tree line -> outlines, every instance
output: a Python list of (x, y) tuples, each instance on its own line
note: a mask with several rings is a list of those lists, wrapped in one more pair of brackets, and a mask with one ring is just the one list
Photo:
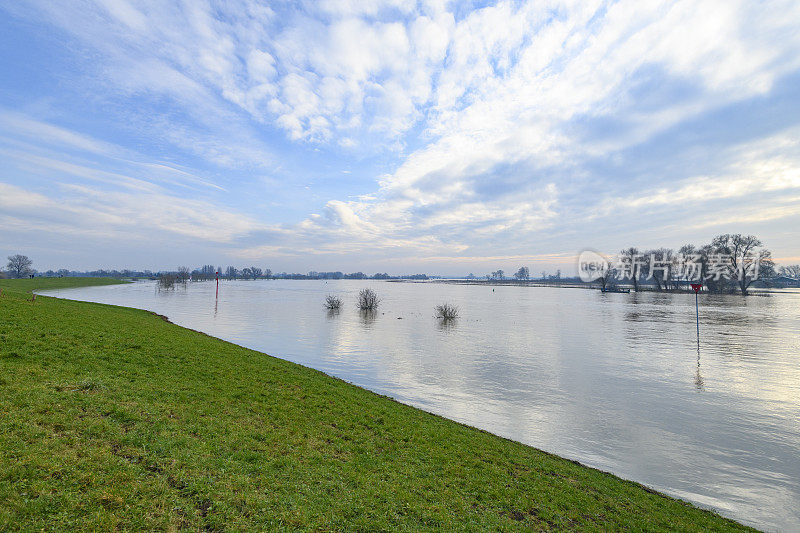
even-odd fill
[[(635, 247), (624, 248), (595, 282), (604, 290), (612, 289), (623, 282), (637, 291), (643, 288), (665, 291), (689, 290), (691, 282), (703, 283), (705, 291), (716, 293), (747, 292), (753, 283), (760, 281), (767, 285), (781, 275), (781, 282), (800, 283), (800, 265), (788, 265), (778, 268), (772, 259), (771, 253), (755, 235), (724, 234), (714, 237), (709, 243), (701, 245), (686, 244), (678, 249), (664, 248), (640, 250)], [(172, 271), (129, 270), (104, 270), (80, 271), (64, 269), (36, 272), (29, 257), (21, 254), (9, 255), (5, 271), (0, 270), (0, 278), (21, 278), (39, 275), (50, 277), (96, 277), (168, 279), (178, 282), (212, 280), (219, 276), (225, 279), (253, 279), (336, 280), (340, 279), (377, 280), (399, 279), (420, 280), (433, 279), (425, 274), (394, 276), (384, 273), (376, 273), (370, 276), (362, 272), (344, 273), (340, 271), (326, 272), (311, 271), (306, 274), (281, 272), (273, 273), (271, 269), (252, 266), (241, 268), (229, 266), (223, 271), (222, 267), (207, 264), (195, 269), (184, 266)], [(527, 281), (531, 279), (529, 267), (522, 266), (512, 275), (515, 281)], [(540, 280), (569, 282), (571, 278), (562, 278), (560, 269), (554, 276), (542, 272)], [(499, 269), (484, 276), (488, 280), (507, 280), (504, 270)], [(470, 272), (466, 279), (480, 279)]]
[(0, 278), (22, 278), (36, 275), (47, 277), (105, 277), (138, 279), (170, 279), (178, 283), (193, 281), (213, 280), (218, 276), (223, 279), (251, 279), (336, 280), (340, 279), (375, 280), (403, 279), (418, 280), (431, 279), (425, 274), (418, 274), (395, 276), (384, 272), (371, 275), (360, 272), (344, 273), (340, 271), (324, 272), (311, 271), (305, 274), (284, 272), (274, 273), (271, 269), (252, 266), (240, 268), (232, 266), (225, 268), (208, 264), (195, 268), (181, 266), (174, 270), (163, 270), (154, 272), (150, 270), (114, 269), (102, 269), (83, 271), (62, 269), (39, 272), (33, 268), (33, 262), (26, 255), (16, 254), (9, 256), (5, 271), (0, 270)]
[(492, 281), (500, 281), (512, 279), (518, 281), (526, 281), (530, 280), (539, 281), (555, 281), (568, 280), (571, 278), (562, 278), (561, 269), (557, 270), (555, 274), (548, 274), (543, 271), (538, 278), (531, 277), (530, 269), (526, 266), (521, 266), (512, 276), (511, 278), (507, 277), (505, 271), (501, 269), (492, 272), (481, 277), (476, 276), (473, 272), (469, 274), (463, 279), (472, 280), (477, 280), (484, 279)]
[[(641, 249), (632, 246), (621, 250), (614, 260), (609, 260), (607, 267), (593, 283), (605, 290), (612, 290), (622, 284), (629, 286), (635, 291), (644, 290), (670, 291), (691, 290), (691, 283), (701, 283), (704, 291), (715, 293), (728, 293), (739, 292), (746, 295), (752, 285), (759, 282), (765, 286), (800, 286), (800, 265), (788, 265), (779, 267), (774, 263), (771, 253), (757, 236), (738, 234), (722, 234), (713, 238), (709, 243), (700, 245), (687, 244), (676, 250), (671, 248)], [(579, 278), (562, 278), (560, 270), (553, 274), (542, 272), (540, 278), (532, 278), (528, 266), (521, 266), (510, 279), (501, 268), (485, 275), (485, 279), (491, 281), (512, 279), (516, 281), (583, 283)], [(482, 279), (471, 273), (465, 279), (476, 280)]]
[(620, 250), (616, 261), (611, 262), (597, 281), (602, 289), (612, 288), (620, 283), (630, 285), (636, 292), (644, 287), (654, 288), (658, 291), (690, 290), (692, 284), (702, 284), (703, 290), (713, 293), (728, 293), (739, 292), (745, 296), (751, 286), (758, 281), (767, 283), (780, 272), (799, 274), (800, 270), (796, 264), (777, 269), (770, 251), (764, 247), (762, 241), (754, 235), (732, 234), (724, 234), (714, 237), (709, 243), (700, 245), (687, 244), (676, 250), (669, 248), (660, 248), (640, 251), (636, 246)]

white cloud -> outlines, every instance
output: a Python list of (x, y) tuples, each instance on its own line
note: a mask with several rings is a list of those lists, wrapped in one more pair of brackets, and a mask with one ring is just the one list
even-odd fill
[[(24, 166), (27, 172), (38, 174), (44, 169), (66, 173), (79, 178), (112, 184), (133, 189), (151, 190), (155, 183), (170, 184), (193, 189), (197, 186), (225, 190), (218, 185), (193, 173), (162, 161), (158, 161), (127, 148), (36, 119), (21, 113), (0, 108), (0, 137), (6, 145), (0, 151), (5, 156), (6, 172), (15, 164)], [(87, 158), (131, 166), (143, 171), (140, 179), (116, 172), (92, 166)]]
[(237, 237), (265, 227), (239, 214), (230, 212), (207, 202), (180, 198), (160, 192), (110, 192), (72, 184), (61, 184), (53, 196), (28, 191), (18, 187), (0, 182), (0, 206), (7, 217), (27, 220), (31, 225), (28, 232), (34, 225), (52, 234), (66, 233), (86, 237), (95, 237), (99, 234), (110, 239), (122, 238), (145, 241), (172, 235), (213, 243), (230, 243)]
[(53, 144), (69, 149), (75, 149), (101, 155), (114, 156), (125, 155), (127, 151), (118, 146), (76, 132), (34, 119), (21, 113), (7, 110), (0, 108), (0, 132), (12, 132), (17, 139), (22, 138), (35, 139), (41, 142)]
[[(800, 3), (780, 0), (763, 5), (738, 0), (498, 2), (462, 15), (457, 5), (444, 2), (379, 2), (327, 1), (269, 7), (245, 0), (223, 3), (87, 2), (80, 17), (71, 16), (72, 5), (32, 1), (52, 23), (101, 54), (97, 78), (124, 98), (166, 100), (166, 111), (149, 116), (133, 113), (131, 123), (188, 152), (226, 168), (281, 160), (265, 142), (261, 129), (278, 128), (295, 146), (320, 146), (356, 157), (390, 152), (399, 161), (385, 176), (368, 176), (349, 201), (331, 197), (323, 214), (269, 229), (277, 242), (247, 247), (247, 254), (315, 250), (319, 253), (371, 250), (402, 250), (416, 257), (489, 253), (494, 245), (512, 254), (554, 228), (573, 226), (621, 206), (642, 210), (657, 205), (667, 208), (694, 197), (702, 186), (706, 202), (796, 189), (797, 147), (772, 137), (764, 141), (774, 148), (769, 153), (736, 143), (749, 155), (717, 149), (714, 169), (681, 168), (670, 175), (669, 187), (652, 188), (641, 175), (628, 176), (627, 188), (613, 175), (595, 173), (585, 161), (617, 157), (623, 166), (635, 148), (693, 119), (741, 102), (767, 97), (781, 79), (800, 70)], [(7, 128), (42, 134), (51, 143), (113, 157), (113, 145), (9, 115)], [(98, 181), (121, 179), (69, 160), (60, 167), (66, 172)], [(225, 239), (232, 241), (260, 226), (226, 220), (234, 228)], [(601, 180), (597, 196), (577, 199), (576, 188)], [(645, 170), (656, 175), (671, 157), (660, 156)], [(193, 225), (191, 211), (200, 206), (189, 206), (183, 217)], [(46, 165), (46, 155), (36, 153), (36, 165)]]
[[(682, 120), (767, 91), (779, 77), (798, 68), (799, 62), (788, 51), (800, 51), (800, 33), (779, 44), (763, 38), (766, 31), (783, 31), (800, 18), (786, 17), (799, 7), (786, 4), (765, 17), (763, 8), (727, 2), (687, 2), (660, 5), (619, 1), (603, 11), (598, 3), (559, 7), (537, 4), (499, 4), (473, 13), (457, 25), (436, 91), (434, 120), (429, 124), (433, 142), (408, 156), (395, 172), (382, 180), (378, 202), (349, 205), (364, 224), (372, 224), (381, 235), (400, 234), (408, 228), (432, 228), (443, 222), (466, 225), (477, 220), (485, 224), (470, 240), (518, 226), (534, 232), (542, 228), (542, 221), (562, 214), (555, 195), (543, 204), (535, 175), (542, 168), (569, 169), (570, 161), (583, 157), (622, 150), (642, 142)], [(695, 86), (697, 94), (669, 101), (652, 110), (638, 110), (626, 97), (631, 77), (650, 64)], [(613, 116), (636, 111), (630, 131), (594, 143), (568, 135), (570, 122), (581, 116)], [(496, 203), (477, 190), (490, 188), (500, 168), (519, 163), (518, 173), (530, 173)], [(777, 179), (748, 169), (738, 171), (736, 180), (751, 183), (749, 189), (769, 190)], [(728, 176), (717, 186), (708, 185), (706, 199), (724, 197), (737, 187)]]

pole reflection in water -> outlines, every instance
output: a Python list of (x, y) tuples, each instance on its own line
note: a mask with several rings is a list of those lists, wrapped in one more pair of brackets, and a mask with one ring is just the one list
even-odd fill
[(701, 372), (700, 349), (698, 345), (697, 352), (697, 362), (695, 378), (695, 386), (698, 391), (702, 391), (704, 386), (703, 378), (702, 377)]

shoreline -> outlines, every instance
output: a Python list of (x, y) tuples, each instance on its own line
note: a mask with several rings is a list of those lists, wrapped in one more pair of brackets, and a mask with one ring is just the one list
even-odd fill
[[(462, 279), (433, 279), (424, 281), (412, 280), (386, 280), (390, 282), (407, 283), (435, 283), (480, 286), (507, 286), (541, 288), (557, 288), (593, 290), (600, 291), (600, 287), (593, 283), (587, 283), (575, 281), (553, 282), (533, 280), (528, 281), (510, 280), (484, 280), (478, 279), (474, 280)], [(660, 290), (650, 285), (640, 286), (636, 292), (632, 284), (617, 285), (622, 289), (629, 289), (631, 294), (640, 293), (680, 294), (695, 295), (690, 287), (683, 290)], [(800, 290), (796, 287), (756, 287), (748, 289), (748, 296), (755, 296), (767, 294), (789, 292)], [(705, 291), (700, 294), (707, 296), (741, 296), (740, 291), (710, 293)], [(617, 291), (608, 291), (608, 293), (617, 293)]]
[[(451, 438), (460, 439), (471, 452), (480, 457), (486, 448), (502, 448), (501, 456), (493, 456), (491, 463), (505, 463), (501, 470), (507, 473), (494, 475), (487, 481), (491, 484), (507, 485), (517, 477), (514, 472), (528, 463), (548, 463), (548, 469), (538, 469), (538, 475), (531, 475), (529, 467), (526, 482), (527, 489), (518, 491), (517, 495), (510, 499), (502, 497), (503, 489), (498, 486), (499, 495), (489, 502), (478, 500), (471, 502), (478, 506), (465, 505), (461, 512), (442, 513), (454, 521), (438, 526), (476, 524), (471, 520), (464, 522), (464, 518), (473, 519), (477, 508), (488, 505), (494, 510), (486, 516), (478, 512), (488, 521), (482, 524), (486, 527), (537, 527), (552, 528), (585, 526), (590, 528), (629, 527), (685, 528), (701, 530), (707, 527), (718, 528), (747, 528), (729, 519), (723, 518), (715, 513), (660, 493), (641, 484), (619, 478), (613, 475), (491, 433), (480, 429), (457, 422), (399, 402), (387, 396), (375, 393), (319, 371), (240, 346), (198, 331), (173, 324), (168, 318), (149, 311), (42, 296), (42, 300), (31, 302), (17, 296), (31, 290), (46, 290), (115, 283), (108, 280), (94, 280), (90, 278), (53, 278), (59, 282), (42, 282), (48, 278), (37, 278), (19, 283), (7, 281), (0, 282), (5, 301), (0, 300), (0, 308), (8, 306), (9, 300), (15, 299), (18, 307), (22, 310), (20, 316), (36, 317), (34, 307), (38, 309), (50, 306), (52, 302), (61, 302), (54, 307), (76, 310), (84, 309), (84, 315), (109, 315), (120, 314), (140, 325), (154, 326), (147, 329), (165, 329), (155, 352), (175, 344), (175, 337), (181, 337), (187, 342), (199, 342), (208, 348), (231, 352), (230, 356), (256, 373), (265, 370), (261, 366), (271, 366), (281, 374), (293, 374), (296, 378), (335, 393), (338, 400), (347, 397), (370, 406), (370, 410), (355, 412), (348, 410), (347, 402), (329, 408), (341, 411), (349, 416), (340, 416), (338, 423), (344, 425), (351, 423), (353, 418), (380, 418), (382, 426), (387, 423), (386, 417), (414, 420), (414, 424), (399, 424), (392, 436), (397, 437), (415, 428), (415, 424), (432, 425), (436, 430), (435, 434), (444, 433)], [(439, 461), (433, 462), (447, 471), (452, 461), (464, 463), (461, 449), (452, 449), (438, 437), (428, 436), (440, 442), (434, 447), (423, 441), (398, 446), (394, 451), (401, 458), (406, 454), (436, 455)], [(555, 500), (568, 493), (567, 502), (576, 499), (583, 502), (581, 509), (571, 505), (554, 505), (558, 512), (551, 508), (540, 509), (535, 506), (528, 510), (513, 509), (505, 513), (498, 513), (497, 507), (508, 507), (509, 502), (541, 495), (534, 488), (548, 486), (547, 493)], [(370, 440), (370, 433), (365, 434), (355, 429), (350, 438), (339, 442), (329, 441), (332, 435), (328, 435), (318, 453), (322, 454), (322, 463), (340, 460), (333, 451), (354, 453), (353, 447), (360, 448), (359, 439)], [(467, 480), (475, 478), (482, 479), (480, 468), (476, 465), (461, 465), (460, 476), (440, 476), (439, 480), (455, 487)], [(619, 515), (612, 519), (601, 512), (602, 518), (591, 513), (574, 511), (589, 511), (594, 508), (587, 495), (604, 492), (599, 489), (606, 488), (603, 508), (612, 508), (608, 513)], [(412, 474), (413, 482), (409, 488), (406, 479), (399, 480), (385, 488), (392, 492), (402, 487), (412, 492), (424, 485), (424, 479), (419, 479)], [(141, 338), (148, 337), (147, 333), (112, 329), (119, 338), (113, 349), (130, 342), (131, 337)], [(248, 374), (238, 371), (226, 375), (230, 387), (235, 388), (248, 378)], [(382, 526), (376, 521), (361, 524), (374, 527), (394, 527), (404, 523), (406, 527), (426, 527), (425, 523), (389, 522)], [(282, 405), (289, 410), (304, 406), (305, 395), (301, 397), (289, 396)], [(139, 383), (140, 393), (152, 396), (156, 404), (165, 401), (146, 384)], [(214, 353), (199, 352), (193, 356), (208, 363), (220, 364)], [(307, 446), (309, 441), (316, 441), (320, 437), (309, 428), (309, 433), (297, 441), (298, 446)], [(406, 469), (405, 461), (393, 460), (381, 465), (385, 469)], [(429, 497), (419, 500), (412, 498), (417, 513), (424, 513)], [(275, 384), (291, 389), (298, 383), (287, 378), (274, 380)], [(569, 483), (565, 486), (561, 479), (572, 479), (584, 489), (575, 494)], [(250, 394), (244, 394), (237, 399), (245, 402), (261, 388), (250, 386)], [(110, 369), (119, 373), (121, 363), (112, 359), (106, 364)], [(296, 463), (302, 465), (310, 459), (308, 453), (293, 457)], [(621, 503), (635, 502), (634, 508), (640, 505), (639, 512), (627, 510)], [(187, 424), (180, 424), (172, 429), (181, 435), (187, 432)], [(302, 527), (320, 527), (319, 521), (311, 520), (297, 526)], [(214, 384), (207, 377), (196, 382), (198, 386), (208, 387)], [(236, 416), (226, 416), (216, 413), (223, 418), (218, 423), (225, 425), (232, 419), (239, 420)], [(256, 354), (263, 359), (262, 364), (253, 366), (250, 357)], [(383, 446), (367, 447), (367, 453), (371, 449), (373, 453), (392, 444), (384, 441)], [(174, 378), (175, 370), (168, 366), (159, 370)], [(364, 468), (348, 473), (352, 477), (358, 477), (370, 468)], [(152, 355), (142, 363), (159, 366), (160, 360), (152, 360)], [(300, 409), (307, 416), (320, 416), (316, 409), (309, 411)], [(230, 392), (223, 387), (219, 392), (220, 398), (229, 397)], [(352, 527), (353, 523), (346, 520), (337, 524), (346, 528)], [(380, 505), (378, 510), (394, 509), (394, 504)], [(688, 519), (681, 525), (672, 522), (679, 517)], [(8, 290), (15, 285), (23, 285), (23, 291)], [(461, 495), (462, 500), (474, 499), (474, 494)], [(290, 423), (284, 430), (291, 434), (295, 428)], [(669, 513), (663, 514), (663, 506), (672, 506)], [(134, 457), (143, 457), (144, 451), (140, 448)], [(163, 326), (150, 324), (156, 317)], [(110, 402), (116, 405), (120, 400), (111, 397)], [(322, 402), (318, 409), (332, 401), (329, 397), (327, 402)], [(138, 397), (134, 393), (131, 402), (136, 403)], [(272, 524), (288, 524), (282, 519)], [(105, 391), (111, 390), (111, 386), (103, 384)], [(197, 400), (202, 407), (210, 408), (201, 401)], [(94, 354), (97, 358), (103, 355), (101, 351)], [(203, 340), (193, 339), (199, 333)], [(296, 419), (295, 424), (302, 425), (301, 419)], [(328, 506), (339, 507), (328, 500)], [(230, 521), (223, 521), (222, 525), (229, 526)], [(205, 518), (212, 514), (207, 508)], [(619, 499), (623, 492), (628, 498)], [(435, 493), (427, 495), (436, 500)], [(653, 502), (647, 500), (655, 497), (659, 498)], [(58, 285), (47, 288), (40, 285)], [(4, 516), (0, 512), (0, 525)], [(0, 382), (5, 389), (8, 383)], [(446, 506), (446, 499), (439, 504)], [(142, 313), (149, 317), (143, 320)], [(125, 445), (117, 441), (116, 446)], [(105, 509), (102, 503), (98, 509)], [(4, 331), (4, 339), (9, 334)], [(375, 411), (386, 416), (378, 416)], [(225, 373), (224, 367), (218, 370)], [(651, 504), (654, 508), (647, 511)], [(143, 459), (136, 462), (141, 465)], [(647, 522), (655, 519), (656, 523)], [(312, 469), (314, 474), (320, 473)], [(255, 382), (249, 385), (259, 385)]]

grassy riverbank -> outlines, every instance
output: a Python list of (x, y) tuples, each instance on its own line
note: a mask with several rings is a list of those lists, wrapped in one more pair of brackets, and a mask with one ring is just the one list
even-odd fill
[(32, 302), (29, 290), (106, 283), (110, 280), (63, 278), (0, 282), (0, 529), (232, 529), (408, 530), (545, 529), (722, 531), (744, 529), (736, 523), (607, 474), (400, 404), (312, 370), (173, 325), (145, 311), (41, 297)]

